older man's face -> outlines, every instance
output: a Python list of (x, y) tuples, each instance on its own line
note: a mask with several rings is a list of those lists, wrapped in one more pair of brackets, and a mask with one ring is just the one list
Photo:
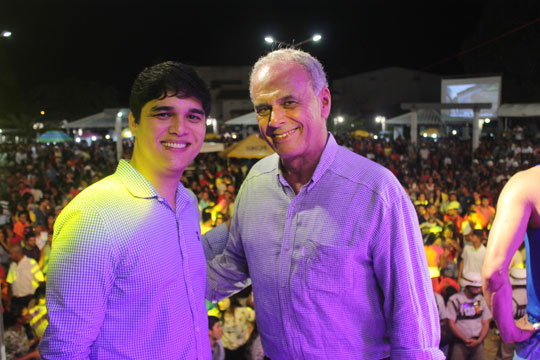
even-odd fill
[(270, 146), (279, 154), (282, 159), (289, 160), (300, 158), (307, 160), (318, 160), (326, 144), (327, 137), (326, 120), (330, 111), (330, 92), (326, 87), (317, 95), (313, 91), (309, 74), (298, 64), (291, 62), (275, 62), (263, 66), (258, 70), (253, 79), (252, 86), (253, 100), (257, 116), (260, 132)]

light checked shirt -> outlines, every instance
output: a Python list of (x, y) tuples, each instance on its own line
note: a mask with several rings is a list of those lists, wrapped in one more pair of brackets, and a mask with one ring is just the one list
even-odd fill
[(18, 297), (23, 297), (35, 294), (35, 290), (39, 287), (39, 283), (44, 281), (44, 276), (37, 262), (33, 259), (26, 256), (23, 256), (19, 262), (11, 262), (6, 281), (9, 285), (11, 283), (13, 296)]
[(312, 178), (296, 195), (280, 172), (278, 155), (274, 154), (258, 162), (252, 169), (241, 187), (236, 203), (227, 246), (224, 253), (213, 260), (208, 267), (207, 297), (215, 301), (243, 288), (249, 276), (252, 282), (257, 319), (265, 354), (273, 360), (290, 359), (377, 359), (389, 357), (396, 359), (444, 359), (439, 349), (440, 326), (417, 217), (413, 207), (398, 181), (387, 169), (338, 145), (330, 134), (329, 139)]
[(50, 323), (39, 347), (43, 359), (212, 359), (207, 329), (208, 323), (204, 295), (206, 273), (205, 256), (201, 242), (198, 211), (196, 197), (179, 183), (176, 193), (176, 212), (169, 204), (142, 175), (123, 159), (114, 174), (89, 187), (71, 201), (56, 221), (47, 281), (47, 305)]

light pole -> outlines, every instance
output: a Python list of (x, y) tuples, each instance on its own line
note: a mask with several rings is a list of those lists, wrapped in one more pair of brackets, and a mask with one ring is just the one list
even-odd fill
[(386, 126), (386, 118), (383, 116), (376, 116), (375, 118), (375, 122), (381, 124), (381, 132), (384, 132), (386, 129), (385, 124)]
[(302, 45), (309, 42), (317, 42), (321, 40), (322, 36), (319, 34), (314, 34), (313, 36), (297, 43), (295, 43), (293, 38), (292, 43), (289, 43), (282, 41), (277, 40), (271, 36), (270, 35), (265, 37), (264, 40), (269, 44), (276, 44), (279, 46), (284, 45), (287, 47), (295, 49), (299, 48)]
[(333, 118), (334, 128), (334, 130), (337, 134), (337, 131), (338, 125), (344, 123), (345, 120), (343, 116), (337, 116)]

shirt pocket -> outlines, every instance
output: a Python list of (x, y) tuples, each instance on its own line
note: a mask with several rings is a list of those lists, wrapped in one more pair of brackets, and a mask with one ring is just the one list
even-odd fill
[(306, 267), (305, 272), (305, 284), (307, 289), (310, 290), (338, 294), (345, 292), (352, 287), (353, 281), (352, 277), (354, 264), (354, 247), (343, 245), (332, 245), (322, 244), (315, 240), (308, 239), (303, 249)]

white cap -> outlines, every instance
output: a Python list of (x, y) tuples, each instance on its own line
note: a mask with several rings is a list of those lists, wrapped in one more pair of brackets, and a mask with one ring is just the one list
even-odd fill
[(482, 285), (482, 281), (481, 274), (477, 272), (470, 272), (462, 275), (460, 285), (463, 287), (470, 286), (477, 287), (481, 287)]
[(522, 268), (515, 267), (510, 270), (509, 278), (510, 276), (510, 283), (513, 285), (526, 285), (526, 280), (527, 274), (526, 269)]

